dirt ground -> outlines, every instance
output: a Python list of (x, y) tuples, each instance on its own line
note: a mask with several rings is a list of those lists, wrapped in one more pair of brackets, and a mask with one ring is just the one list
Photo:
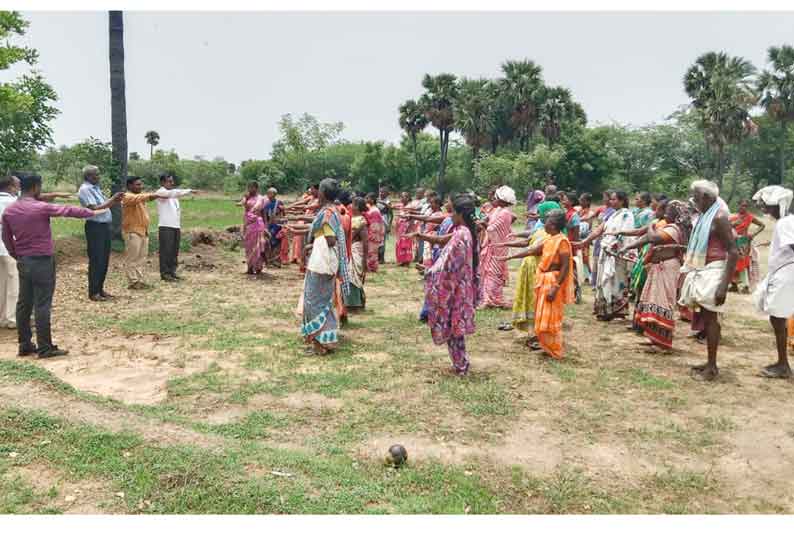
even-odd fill
[[(72, 422), (132, 433), (157, 446), (194, 446), (219, 453), (246, 438), (274, 448), (322, 453), (332, 448), (360, 463), (377, 464), (390, 444), (400, 441), (408, 450), (411, 464), (439, 464), (478, 476), (501, 498), (497, 511), (598, 511), (599, 495), (618, 496), (627, 512), (794, 512), (794, 418), (790, 414), (794, 383), (760, 379), (757, 369), (775, 359), (773, 336), (766, 321), (752, 309), (751, 297), (730, 293), (720, 353), (721, 378), (710, 384), (692, 381), (687, 366), (705, 360), (705, 347), (686, 337), (688, 324), (678, 323), (673, 354), (648, 354), (623, 322), (599, 323), (592, 318), (589, 288), (582, 305), (570, 307), (565, 325), (566, 358), (559, 364), (526, 349), (519, 333), (497, 331), (498, 324), (509, 319), (509, 311), (478, 312), (476, 335), (467, 341), (472, 355), (472, 373), (464, 382), (443, 373), (448, 363), (446, 349), (432, 344), (427, 328), (416, 321), (423, 290), (415, 272), (388, 264), (367, 283), (368, 308), (343, 329), (343, 349), (331, 359), (304, 356), (294, 311), (303, 282), (296, 268), (272, 269), (256, 281), (245, 276), (241, 253), (221, 246), (197, 246), (181, 255), (184, 283), (158, 283), (151, 292), (125, 290), (120, 255), (113, 254), (107, 289), (118, 297), (105, 304), (86, 300), (86, 261), (79, 243), (59, 242), (58, 280), (53, 317), (54, 340), (71, 355), (51, 360), (28, 360), (75, 390), (71, 393), (40, 380), (0, 379), (1, 408), (40, 411)], [(37, 459), (10, 466), (5, 475), (27, 480), (34, 488), (59, 487), (47, 503), (69, 513), (133, 511), (140, 503), (121, 505), (115, 486), (104, 479), (73, 477), (53, 463)], [(0, 360), (16, 360), (15, 332), (0, 330)], [(539, 481), (539, 489), (520, 489), (513, 469)], [(269, 416), (267, 430), (252, 425), (255, 415)], [(149, 258), (148, 272), (152, 282), (156, 277), (156, 253)], [(511, 298), (515, 275), (506, 290)]]

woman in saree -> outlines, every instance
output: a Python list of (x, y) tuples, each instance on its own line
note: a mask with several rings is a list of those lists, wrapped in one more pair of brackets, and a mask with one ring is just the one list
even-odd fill
[(367, 270), (368, 239), (367, 224), (364, 214), (368, 211), (364, 198), (355, 197), (352, 202), (351, 243), (350, 266), (349, 272), (350, 278), (349, 294), (345, 298), (345, 304), (350, 311), (365, 309), (366, 298), (364, 288)]
[(311, 255), (307, 264), (307, 270), (304, 284), (301, 332), (306, 342), (312, 346), (313, 354), (324, 355), (334, 350), (338, 342), (338, 315), (334, 308), (334, 301), (337, 285), (337, 276), (341, 281), (341, 292), (344, 297), (349, 295), (349, 279), (347, 263), (346, 241), (339, 214), (334, 203), (339, 191), (339, 183), (333, 179), (324, 179), (319, 186), (318, 198), (320, 207), (311, 227), (310, 235), (313, 240)]
[[(614, 210), (609, 203), (613, 190), (607, 190), (602, 193), (602, 199), (603, 205), (597, 208), (595, 222), (591, 228), (591, 232), (595, 231), (598, 227), (606, 223), (614, 212)], [(596, 288), (598, 265), (598, 260), (600, 255), (601, 239), (597, 238), (593, 244), (592, 278), (591, 284), (594, 291)]]
[(649, 227), (647, 233), (639, 239), (622, 247), (619, 252), (624, 253), (645, 244), (650, 247), (644, 254), (643, 263), (647, 270), (647, 276), (636, 307), (635, 318), (642, 332), (650, 341), (649, 346), (667, 351), (672, 349), (675, 324), (675, 313), (678, 297), (678, 283), (681, 265), (682, 245), (687, 245), (689, 225), (685, 205), (679, 201), (672, 201), (668, 203), (661, 202), (656, 210), (665, 209), (665, 218), (657, 222), (655, 227)]
[(545, 199), (545, 194), (542, 190), (532, 189), (528, 192), (526, 204), (527, 219), (526, 230), (533, 230), (534, 226), (538, 219), (538, 207)]
[(534, 333), (534, 323), (536, 305), (535, 292), (535, 282), (540, 255), (533, 252), (533, 249), (540, 245), (548, 236), (544, 224), (549, 212), (560, 208), (547, 206), (538, 213), (538, 219), (536, 223), (534, 233), (526, 240), (516, 237), (516, 240), (503, 243), (504, 247), (523, 248), (527, 249), (505, 257), (505, 261), (517, 258), (523, 258), (518, 273), (518, 280), (513, 303), (512, 327), (529, 334), (527, 341), (528, 346), (538, 341)]
[[(450, 195), (445, 206), (444, 211), (439, 217), (426, 220), (427, 224), (434, 226), (434, 233), (424, 233), (416, 232), (410, 235), (414, 238), (420, 239), (424, 245), (430, 247), (430, 261), (418, 267), (422, 273), (436, 262), (441, 253), (442, 249), (451, 237), (450, 232), (453, 225), (452, 217), (453, 211), (453, 197)], [(428, 308), (426, 300), (420, 313), (419, 319), (422, 323), (427, 321)], [(434, 222), (440, 219), (441, 222), (436, 228)]]
[(628, 304), (628, 294), (629, 282), (627, 261), (615, 255), (622, 243), (622, 232), (633, 227), (634, 217), (628, 207), (629, 203), (627, 194), (622, 191), (616, 191), (611, 194), (609, 202), (610, 207), (614, 210), (609, 219), (589, 235), (580, 245), (585, 248), (596, 239), (601, 239), (601, 249), (599, 254), (594, 309), (597, 318), (602, 321), (610, 321), (615, 318), (625, 318)]
[(368, 223), (368, 254), (367, 263), (368, 271), (377, 273), (379, 264), (378, 257), (378, 251), (380, 246), (384, 243), (385, 237), (385, 223), (380, 211), (377, 207), (377, 199), (374, 193), (371, 193), (366, 196), (366, 202), (368, 209), (365, 215)]
[(503, 297), (503, 290), (508, 281), (509, 274), (507, 265), (503, 258), (508, 253), (508, 249), (500, 244), (508, 240), (512, 232), (512, 224), (517, 217), (507, 208), (516, 203), (515, 192), (509, 186), (501, 186), (495, 192), (492, 211), (488, 215), (487, 224), (481, 250), (481, 303), (480, 308), (508, 308), (512, 305), (506, 302)]
[(396, 216), (395, 233), (396, 231), (395, 256), (398, 266), (408, 266), (413, 259), (413, 241), (409, 236), (412, 230), (413, 221), (407, 218), (407, 214), (410, 210), (410, 196), (408, 192), (401, 192), (400, 203), (394, 205)]
[(278, 193), (276, 188), (272, 187), (267, 190), (267, 196), (263, 210), (263, 216), (269, 235), (269, 239), (266, 262), (269, 265), (274, 265), (279, 266), (283, 263), (282, 250), (282, 241), (284, 237), (283, 227), (281, 223), (284, 215), (284, 206), (282, 201), (278, 199)]
[(259, 193), (259, 185), (255, 181), (248, 184), (248, 190), (241, 203), (244, 208), (243, 235), (246, 257), (247, 268), (246, 275), (257, 275), (261, 273), (263, 267), (266, 248), (267, 231), (263, 217), (263, 211), (265, 204), (265, 199)]
[[(736, 243), (739, 253), (739, 257), (732, 282), (732, 286), (741, 293), (749, 293), (751, 289), (751, 283), (749, 279), (750, 269), (752, 262), (752, 240), (765, 229), (765, 224), (748, 211), (749, 202), (743, 199), (739, 204), (738, 212), (729, 216), (731, 224), (736, 235)], [(756, 225), (757, 229), (752, 233), (750, 233), (750, 225)]]
[(478, 302), (478, 269), (479, 257), (476, 239), (476, 226), (474, 218), (475, 206), (474, 198), (467, 195), (459, 195), (454, 198), (451, 236), (444, 246), (438, 259), (426, 272), (425, 295), (428, 311), (428, 323), (433, 341), (436, 345), (447, 344), (448, 350), (452, 363), (452, 372), (461, 376), (466, 375), (470, 367), (470, 361), (465, 346), (465, 335), (473, 334), (475, 330), (475, 308)]

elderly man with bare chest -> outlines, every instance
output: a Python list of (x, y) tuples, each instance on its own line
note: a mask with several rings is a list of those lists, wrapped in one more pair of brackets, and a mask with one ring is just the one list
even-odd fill
[(719, 316), (724, 310), (724, 305), (729, 287), (738, 259), (738, 252), (734, 241), (731, 224), (724, 203), (719, 197), (718, 187), (712, 182), (705, 180), (693, 181), (691, 186), (692, 198), (700, 216), (692, 231), (681, 272), (687, 274), (681, 289), (679, 304), (693, 310), (703, 322), (707, 345), (707, 363), (692, 367), (692, 375), (696, 380), (711, 381), (718, 377), (717, 353), (721, 335), (721, 327)]

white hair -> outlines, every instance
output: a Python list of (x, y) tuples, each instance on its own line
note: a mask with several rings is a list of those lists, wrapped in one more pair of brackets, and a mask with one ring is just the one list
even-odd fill
[(715, 198), (719, 198), (719, 189), (717, 185), (713, 182), (709, 180), (704, 179), (700, 179), (692, 182), (689, 188), (693, 191), (699, 190)]
[(268, 188), (267, 192), (271, 192), (271, 190), (274, 194), (278, 194), (278, 192), (276, 188), (275, 187), (272, 187)]
[(86, 165), (82, 170), (83, 177), (86, 178), (88, 175), (92, 173), (97, 174), (99, 173), (99, 169), (97, 166), (91, 165)]

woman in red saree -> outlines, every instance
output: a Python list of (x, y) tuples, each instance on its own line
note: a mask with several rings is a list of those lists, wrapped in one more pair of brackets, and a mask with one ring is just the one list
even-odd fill
[[(739, 253), (739, 257), (732, 282), (735, 288), (742, 293), (749, 293), (750, 289), (749, 272), (752, 261), (751, 260), (752, 239), (765, 229), (765, 225), (757, 218), (749, 212), (747, 208), (750, 203), (746, 200), (742, 200), (739, 204), (738, 212), (730, 216), (730, 221), (736, 234), (736, 243)], [(749, 232), (750, 226), (754, 224), (759, 228), (753, 233)]]
[(412, 232), (413, 221), (408, 218), (406, 214), (410, 209), (410, 195), (406, 192), (402, 192), (401, 196), (400, 203), (394, 205), (395, 214), (397, 218), (395, 227), (396, 233), (395, 253), (396, 261), (399, 266), (406, 266), (410, 264), (413, 259), (413, 239), (407, 236)]
[(503, 186), (496, 190), (493, 203), (493, 207), (488, 216), (480, 257), (481, 277), (480, 308), (510, 308), (512, 304), (505, 301), (503, 295), (503, 288), (507, 284), (509, 275), (507, 264), (503, 257), (507, 255), (509, 249), (503, 245), (508, 239), (512, 232), (512, 224), (516, 217), (508, 208), (516, 203), (515, 192), (509, 186)]
[(379, 263), (378, 260), (378, 249), (384, 243), (385, 235), (385, 223), (381, 214), (376, 204), (376, 195), (373, 193), (367, 195), (366, 199), (368, 210), (365, 215), (368, 225), (368, 248), (367, 267), (369, 272), (377, 272)]

